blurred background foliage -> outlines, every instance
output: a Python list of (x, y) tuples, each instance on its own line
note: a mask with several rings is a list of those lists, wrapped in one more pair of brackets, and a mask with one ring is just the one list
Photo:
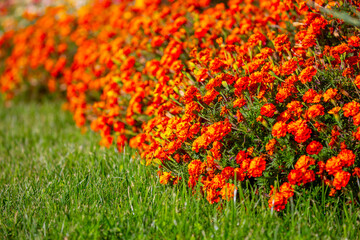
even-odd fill
[[(28, 20), (40, 15), (45, 12), (46, 8), (54, 6), (66, 6), (70, 9), (76, 10), (90, 2), (95, 1), (105, 1), (103, 0), (0, 0), (0, 34), (6, 31), (12, 30), (27, 25)], [(211, 5), (215, 5), (219, 3), (223, 3), (227, 4), (228, 0), (211, 0)], [(134, 4), (139, 5), (143, 5), (146, 0), (134, 0)], [(112, 2), (120, 2), (124, 0), (112, 0)], [(162, 0), (164, 2), (170, 2), (167, 0)]]
[(45, 12), (46, 8), (54, 6), (67, 6), (71, 9), (77, 9), (89, 2), (89, 0), (0, 0), (0, 19), (1, 17), (0, 26), (0, 35), (2, 31), (3, 32), (15, 29), (20, 28), (27, 24), (28, 20), (30, 20), (40, 15)]

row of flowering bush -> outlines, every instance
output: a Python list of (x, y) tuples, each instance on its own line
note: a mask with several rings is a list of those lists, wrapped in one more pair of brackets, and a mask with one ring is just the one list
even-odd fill
[(358, 1), (248, 0), (230, 0), (226, 3), (214, 4), (207, 0), (184, 0), (163, 2), (159, 0), (121, 1), (100, 0), (83, 7), (75, 13), (63, 7), (48, 9), (44, 15), (28, 17), (28, 27), (4, 33), (0, 39), (0, 86), (5, 98), (10, 100), (18, 91), (46, 85), (50, 91), (66, 91), (66, 109), (72, 112), (77, 125), (81, 127), (89, 122), (91, 129), (101, 134), (101, 145), (108, 147), (115, 143), (120, 150), (126, 143), (139, 151), (145, 164), (157, 166), (160, 184), (176, 184), (180, 181), (186, 181), (190, 189), (199, 189), (210, 203), (225, 201), (233, 198), (236, 189), (250, 183), (253, 188), (269, 191), (269, 207), (281, 211), (297, 189), (323, 185), (331, 196), (341, 196), (359, 192), (360, 162), (359, 156), (360, 126), (360, 58), (359, 5)]

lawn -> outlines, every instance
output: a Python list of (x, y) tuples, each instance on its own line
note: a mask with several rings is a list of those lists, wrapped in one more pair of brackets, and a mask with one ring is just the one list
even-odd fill
[(360, 235), (359, 227), (360, 211), (358, 206), (341, 202), (338, 198), (329, 201), (321, 192), (315, 192), (319, 197), (309, 196), (305, 192), (296, 194), (296, 198), (282, 213), (272, 212), (267, 206), (267, 197), (244, 193), (240, 188), (238, 197), (224, 205), (211, 205), (202, 197), (192, 197), (188, 189), (181, 184), (177, 187), (161, 186), (154, 170), (141, 164), (137, 153), (126, 148), (121, 154), (115, 148), (103, 149), (98, 146), (99, 136), (89, 131), (83, 134), (76, 127), (69, 113), (61, 111), (61, 104), (49, 101), (43, 103), (35, 102), (17, 104), (10, 108), (0, 107), (0, 239), (98, 239), (103, 238), (126, 239), (311, 239), (358, 239)]

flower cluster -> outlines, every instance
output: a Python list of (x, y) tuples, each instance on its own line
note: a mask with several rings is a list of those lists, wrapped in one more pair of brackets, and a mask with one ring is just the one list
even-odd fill
[(26, 28), (4, 33), (0, 39), (1, 78), (0, 88), (8, 100), (24, 86), (33, 87), (35, 81), (47, 85), (50, 91), (66, 90), (66, 109), (72, 112), (77, 125), (82, 127), (89, 123), (92, 130), (101, 133), (101, 145), (108, 147), (115, 143), (120, 150), (127, 144), (139, 151), (145, 164), (157, 166), (161, 184), (175, 184), (184, 180), (192, 190), (198, 189), (211, 204), (232, 199), (239, 189), (250, 183), (255, 188), (270, 192), (269, 207), (281, 211), (297, 189), (323, 184), (329, 188), (331, 197), (344, 190), (356, 190), (360, 172), (359, 147), (360, 135), (360, 31), (344, 20), (323, 13), (331, 11), (346, 12), (346, 19), (353, 18), (360, 7), (357, 2), (328, 1), (280, 0), (247, 1), (233, 0), (215, 5), (208, 0), (181, 0), (168, 2), (144, 0), (115, 2), (104, 0), (82, 7), (76, 14), (60, 7), (50, 9)]

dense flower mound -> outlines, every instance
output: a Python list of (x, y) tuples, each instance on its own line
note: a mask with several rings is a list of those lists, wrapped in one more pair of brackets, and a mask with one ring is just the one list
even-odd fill
[(281, 211), (298, 189), (323, 185), (331, 196), (345, 196), (351, 192), (356, 196), (359, 190), (360, 164), (359, 154), (360, 128), (360, 37), (358, 16), (360, 9), (358, 1), (248, 0), (233, 0), (215, 5), (208, 0), (152, 1), (120, 1), (100, 0), (79, 9), (75, 14), (63, 7), (48, 9), (44, 15), (30, 17), (28, 27), (4, 33), (0, 39), (1, 76), (0, 87), (6, 99), (10, 99), (19, 91), (33, 87), (47, 85), (50, 91), (66, 91), (67, 103), (65, 107), (72, 112), (77, 125), (81, 127), (89, 122), (92, 130), (100, 133), (102, 139), (100, 144), (106, 147), (116, 144), (120, 150), (127, 143), (140, 152), (144, 163), (157, 166), (161, 184), (176, 184), (184, 180), (193, 190), (199, 189), (210, 203), (222, 202), (233, 198), (238, 188), (250, 183), (256, 189), (268, 191), (270, 208)]

